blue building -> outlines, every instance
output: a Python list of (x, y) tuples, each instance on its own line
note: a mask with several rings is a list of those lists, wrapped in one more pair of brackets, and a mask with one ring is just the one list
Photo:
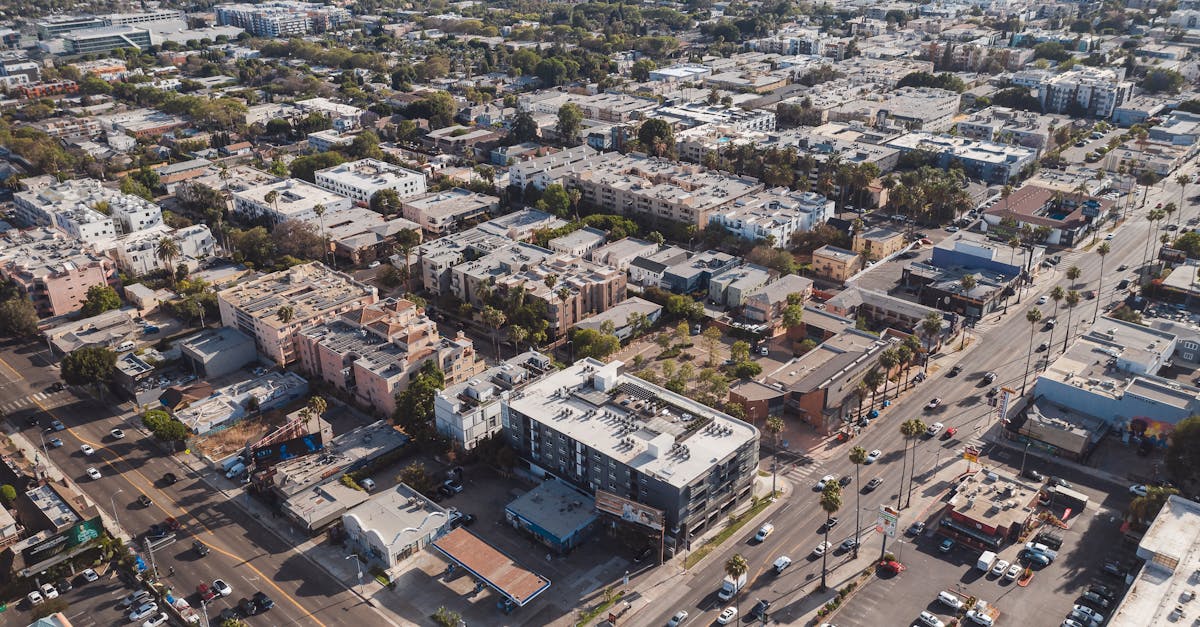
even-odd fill
[(505, 512), (507, 522), (558, 553), (563, 553), (581, 544), (591, 533), (597, 519), (594, 508), (594, 497), (577, 491), (566, 483), (556, 480), (548, 480), (515, 500), (507, 506)]

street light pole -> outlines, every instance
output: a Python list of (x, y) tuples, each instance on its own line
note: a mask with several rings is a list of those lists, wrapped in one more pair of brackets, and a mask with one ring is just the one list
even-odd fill
[(115, 505), (115, 496), (123, 492), (123, 489), (118, 489), (110, 498), (110, 504), (112, 511), (114, 519), (115, 526), (120, 527), (119, 519)]
[(1027, 456), (1031, 443), (1031, 441), (1027, 438), (1022, 458), (1021, 466), (1020, 471), (1020, 475), (1023, 476)]
[(345, 557), (345, 559), (354, 559), (355, 561), (360, 596), (364, 595), (363, 594), (363, 589), (362, 578), (361, 565), (357, 555), (352, 554)]

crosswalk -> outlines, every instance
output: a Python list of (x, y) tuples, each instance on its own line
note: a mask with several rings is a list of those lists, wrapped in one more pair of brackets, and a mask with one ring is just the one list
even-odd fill
[(44, 406), (55, 406), (57, 401), (65, 400), (70, 394), (69, 390), (63, 390), (63, 391), (51, 393), (47, 392), (40, 392), (0, 402), (0, 410), (5, 414), (11, 414), (26, 409), (37, 406), (39, 403)]

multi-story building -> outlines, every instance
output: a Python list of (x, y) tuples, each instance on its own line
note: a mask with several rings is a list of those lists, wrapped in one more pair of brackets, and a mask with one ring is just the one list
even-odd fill
[(286, 365), (296, 360), (295, 337), (302, 329), (374, 303), (379, 299), (376, 289), (316, 261), (261, 276), (218, 292), (217, 297), (223, 326), (235, 327), (254, 339), (261, 353), (276, 363)]
[(474, 192), (461, 188), (454, 188), (403, 200), (401, 207), (401, 211), (404, 218), (420, 225), (426, 233), (442, 235), (458, 230), (464, 222), (480, 219), (495, 211), (499, 205), (499, 198)]
[(14, 204), (18, 220), (29, 225), (53, 225), (84, 243), (91, 243), (162, 224), (161, 209), (154, 203), (104, 187), (95, 179), (75, 179), (52, 184), (34, 191), (25, 191), (14, 194)]
[(90, 61), (79, 61), (72, 64), (79, 72), (82, 77), (91, 74), (107, 81), (113, 81), (125, 78), (129, 73), (127, 66), (123, 60), (112, 58), (106, 58)]
[(589, 169), (594, 162), (605, 160), (596, 150), (586, 145), (582, 145), (520, 162), (509, 167), (509, 186), (523, 190), (530, 186), (542, 191), (550, 184), (561, 184), (568, 171)]
[(57, 38), (64, 34), (79, 30), (98, 28), (106, 25), (100, 17), (88, 15), (76, 16), (59, 15), (37, 20), (35, 24), (39, 40), (48, 40)]
[(942, 134), (936, 135), (924, 132), (913, 132), (891, 141), (889, 145), (905, 154), (915, 150), (924, 150), (937, 155), (939, 167), (946, 168), (954, 161), (960, 163), (967, 175), (995, 184), (1005, 184), (1017, 180), (1033, 167), (1038, 154), (1036, 150), (1022, 146), (1011, 145)]
[(25, 83), (17, 85), (15, 91), (20, 97), (25, 99), (40, 98), (61, 95), (68, 95), (78, 93), (79, 89), (78, 83), (72, 80), (63, 79), (55, 81), (47, 81), (32, 83)]
[(947, 132), (953, 125), (954, 117), (958, 114), (961, 96), (956, 92), (933, 88), (901, 88), (884, 94), (874, 93), (832, 109), (829, 113), (829, 121), (857, 121), (870, 124), (890, 122), (911, 130), (923, 130), (931, 132)]
[(861, 232), (855, 233), (852, 240), (852, 250), (865, 256), (872, 260), (882, 259), (898, 252), (904, 248), (908, 242), (903, 233), (883, 227), (877, 227)]
[(480, 257), (511, 244), (513, 242), (508, 238), (476, 227), (426, 242), (418, 247), (416, 256), (420, 269), (419, 273), (422, 286), (428, 291), (441, 294), (450, 293), (454, 268), (468, 260)]
[(323, 207), (325, 212), (334, 212), (350, 208), (352, 204), (350, 199), (299, 179), (286, 179), (233, 192), (233, 211), (251, 219), (265, 216), (275, 223), (287, 220), (319, 221), (316, 210), (318, 206)]
[(1107, 119), (1112, 116), (1114, 110), (1132, 96), (1133, 83), (1122, 79), (1123, 71), (1105, 68), (1079, 67), (1057, 75), (1043, 76), (1037, 86), (1039, 99), (1045, 112), (1068, 113), (1082, 112), (1083, 114)]
[(127, 134), (133, 137), (155, 137), (190, 124), (185, 118), (147, 108), (119, 112), (97, 117), (106, 128)]
[(988, 107), (957, 123), (956, 128), (960, 136), (993, 142), (1014, 143), (1034, 149), (1041, 153), (1050, 145), (1055, 127), (1069, 125), (1071, 120), (1036, 113), (1019, 111), (1003, 107)]
[(75, 30), (66, 34), (62, 37), (66, 54), (75, 55), (107, 53), (120, 48), (146, 49), (152, 45), (150, 30), (133, 26), (104, 26), (104, 27)]
[(439, 391), (434, 399), (434, 418), (437, 431), (454, 442), (456, 448), (468, 451), (472, 450), (481, 442), (501, 431), (501, 401), (510, 397), (517, 390), (554, 369), (552, 360), (547, 356), (533, 350), (516, 356), (465, 381), (450, 385)]
[(175, 229), (162, 225), (118, 237), (110, 242), (100, 243), (98, 247), (108, 252), (116, 261), (121, 270), (135, 276), (141, 276), (163, 267), (164, 261), (158, 254), (159, 243), (164, 237), (173, 240), (179, 249), (179, 254), (172, 262), (172, 267), (182, 264), (194, 270), (199, 267), (200, 263), (218, 252), (216, 241), (207, 225), (198, 224), (179, 229)]
[(0, 276), (12, 282), (20, 293), (32, 302), (40, 317), (57, 316), (78, 311), (86, 300), (88, 288), (99, 285), (120, 286), (116, 265), (108, 258), (91, 252), (78, 241), (68, 239), (60, 232), (46, 227), (21, 231), (10, 231), (0, 239)]
[(698, 402), (622, 372), (622, 361), (603, 363), (588, 357), (561, 371), (551, 373), (502, 400), (502, 420), (507, 441), (536, 476), (554, 476), (592, 494), (598, 490), (662, 511), (666, 543), (673, 544), (721, 524), (723, 512), (749, 497), (757, 469), (759, 432), (754, 426), (707, 407)]
[(320, 33), (340, 26), (350, 21), (351, 16), (348, 10), (337, 6), (288, 0), (274, 0), (256, 4), (222, 4), (215, 7), (216, 16), (219, 24), (240, 27), (257, 36), (274, 38), (305, 35), (309, 33)]
[(650, 111), (660, 105), (656, 99), (634, 96), (617, 92), (587, 95), (564, 92), (545, 91), (520, 95), (518, 103), (519, 107), (534, 114), (556, 114), (563, 105), (570, 103), (579, 106), (586, 119), (611, 123), (625, 123), (643, 118)]
[[(1143, 625), (1162, 625), (1183, 621), (1191, 608), (1187, 606), (1195, 597), (1194, 589), (1196, 573), (1200, 565), (1200, 503), (1177, 494), (1170, 494), (1138, 542), (1136, 555), (1143, 562), (1127, 575), (1132, 581), (1129, 589), (1112, 609), (1106, 611), (1110, 627), (1139, 627)], [(1197, 11), (1188, 11), (1192, 14), (1188, 23), (1190, 28), (1196, 28)]]
[(100, 123), (92, 117), (58, 117), (35, 122), (30, 125), (52, 137), (58, 139), (77, 137), (97, 138), (104, 132)]
[(631, 237), (627, 237), (594, 249), (589, 257), (591, 261), (613, 267), (619, 270), (626, 271), (634, 260), (640, 256), (652, 254), (658, 250), (659, 246), (652, 242)]
[(773, 112), (759, 109), (748, 110), (740, 108), (693, 102), (678, 105), (662, 106), (647, 114), (648, 117), (658, 118), (667, 121), (677, 128), (691, 128), (707, 125), (718, 126), (727, 129), (736, 134), (742, 134), (752, 132), (770, 132), (776, 130), (776, 117)]
[(105, 26), (121, 26), (139, 24), (144, 24), (167, 21), (185, 21), (185, 13), (181, 10), (162, 9), (160, 10), (136, 13), (120, 13), (110, 14), (102, 18)]
[(737, 308), (742, 306), (748, 296), (770, 282), (772, 272), (769, 268), (747, 263), (730, 269), (715, 275), (709, 280), (708, 291), (708, 298), (710, 303), (730, 308)]
[(766, 187), (756, 179), (706, 171), (701, 167), (633, 154), (605, 153), (606, 159), (587, 171), (571, 171), (564, 179), (566, 186), (580, 190), (583, 201), (606, 211), (627, 215), (642, 215), (653, 219), (681, 222), (703, 228), (707, 226), (713, 213), (732, 205), (736, 199)]
[(418, 196), (426, 192), (425, 174), (374, 159), (367, 158), (320, 170), (315, 173), (315, 182), (318, 186), (361, 203), (369, 203), (374, 194), (383, 189), (393, 189), (402, 199)]
[(387, 416), (395, 414), (396, 396), (407, 388), (425, 362), (433, 361), (443, 373), (447, 386), (468, 380), (483, 370), (483, 364), (476, 357), (473, 342), (461, 332), (453, 339), (442, 337), (435, 322), (426, 316), (424, 310), (408, 300), (390, 299), (347, 312), (334, 319), (306, 327), (296, 335), (296, 351), (302, 369), (309, 375), (320, 379)]
[[(554, 255), (537, 264), (514, 265), (502, 250), (491, 255), (515, 271), (494, 280), (496, 289), (503, 291), (523, 288), (526, 300), (543, 301), (549, 326), (547, 333), (552, 339), (564, 335), (574, 325), (590, 315), (606, 311), (626, 298), (627, 277), (624, 272), (567, 255)], [(528, 249), (532, 245), (519, 245)]]
[(813, 251), (812, 256), (812, 269), (817, 275), (840, 283), (845, 281), (856, 273), (861, 266), (861, 258), (857, 253), (830, 245), (825, 245)]
[(713, 212), (710, 216), (709, 225), (716, 224), (741, 237), (752, 241), (767, 240), (774, 246), (784, 248), (788, 247), (794, 234), (810, 231), (830, 218), (834, 212), (835, 202), (815, 192), (800, 192), (781, 187), (753, 193), (742, 197), (735, 201), (732, 206)]
[(812, 298), (813, 280), (793, 274), (788, 274), (753, 291), (746, 295), (742, 304), (742, 316), (751, 321), (774, 326), (781, 324), (783, 312), (789, 304), (789, 297), (798, 296), (802, 302)]

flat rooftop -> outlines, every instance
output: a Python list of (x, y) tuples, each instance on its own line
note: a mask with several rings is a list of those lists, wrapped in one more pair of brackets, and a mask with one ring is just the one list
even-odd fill
[(506, 513), (522, 518), (555, 538), (566, 539), (592, 523), (597, 517), (594, 505), (595, 497), (582, 494), (562, 481), (554, 480), (543, 482), (506, 506)]
[(549, 588), (551, 584), (550, 580), (520, 566), (512, 559), (463, 528), (457, 528), (433, 543), (435, 548), (477, 577), (499, 591), (519, 606), (525, 605), (539, 594)]
[(1033, 514), (1038, 489), (1024, 483), (1013, 477), (1000, 474), (993, 471), (980, 471), (969, 475), (963, 480), (954, 496), (949, 500), (949, 504), (955, 513), (970, 519), (990, 526), (1008, 528), (1015, 524), (1021, 524)]
[(1200, 504), (1172, 494), (1155, 518), (1139, 544), (1137, 555), (1146, 561), (1119, 605), (1110, 614), (1108, 627), (1142, 627), (1147, 625), (1190, 624), (1183, 616), (1173, 616), (1174, 609), (1182, 606), (1186, 613), (1194, 613), (1195, 609), (1188, 600), (1195, 596), (1195, 591), (1200, 581)]

